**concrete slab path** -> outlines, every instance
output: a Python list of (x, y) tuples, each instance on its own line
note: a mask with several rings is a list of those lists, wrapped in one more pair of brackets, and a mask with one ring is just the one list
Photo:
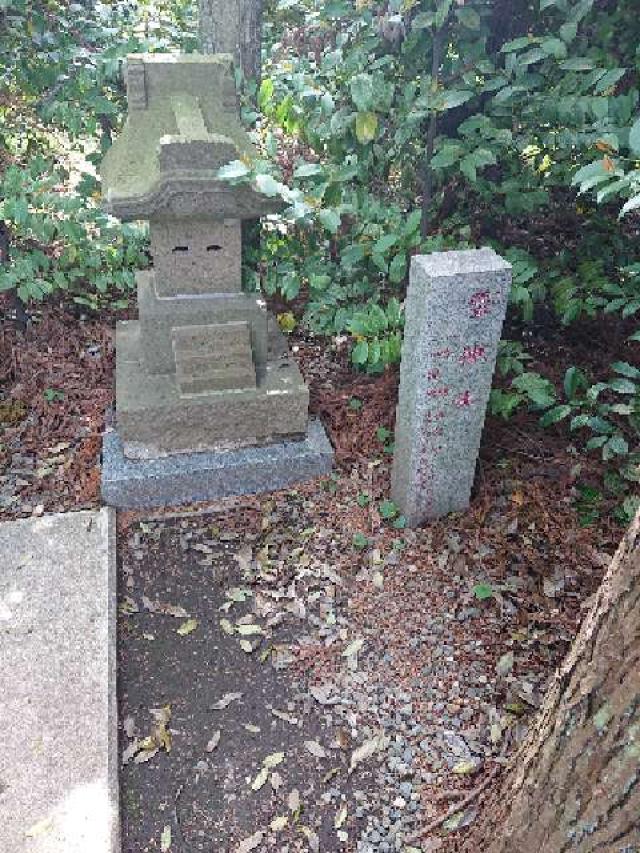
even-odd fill
[(0, 523), (0, 727), (4, 741), (0, 756), (0, 850), (9, 853), (116, 853), (119, 849), (115, 659), (116, 602), (115, 597), (115, 513), (108, 508), (95, 512), (78, 512)]

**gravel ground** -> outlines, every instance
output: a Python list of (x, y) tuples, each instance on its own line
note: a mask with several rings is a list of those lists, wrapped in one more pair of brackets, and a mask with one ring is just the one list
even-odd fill
[[(499, 468), (482, 484), (469, 513), (412, 532), (395, 526), (378, 512), (388, 483), (388, 460), (382, 451), (379, 458), (298, 490), (226, 502), (183, 517), (121, 515), (120, 693), (124, 757), (123, 786), (125, 849), (129, 853), (162, 849), (162, 837), (168, 850), (273, 851), (448, 851), (475, 816), (482, 792), (500, 772), (535, 711), (554, 663), (565, 651), (590, 595), (595, 589), (608, 555), (593, 548), (591, 532), (578, 529), (563, 473), (570, 459), (554, 458), (555, 477), (527, 478), (525, 469)], [(171, 707), (172, 749), (168, 754), (157, 737), (139, 748), (152, 722), (150, 708)], [(242, 694), (218, 712), (210, 707), (233, 694)], [(219, 729), (220, 741), (209, 754), (206, 745)]]

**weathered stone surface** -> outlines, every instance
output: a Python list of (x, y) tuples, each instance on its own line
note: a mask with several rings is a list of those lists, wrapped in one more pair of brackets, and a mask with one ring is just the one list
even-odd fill
[(212, 293), (190, 298), (181, 296), (159, 298), (154, 287), (155, 275), (151, 270), (137, 273), (138, 289), (138, 300), (144, 361), (147, 371), (160, 374), (175, 372), (175, 359), (172, 345), (171, 328), (192, 325), (204, 325), (243, 321), (249, 322), (251, 329), (251, 342), (254, 361), (258, 376), (262, 373), (268, 358), (268, 316), (265, 303), (261, 300), (245, 294)]
[(158, 297), (210, 293), (214, 287), (217, 293), (241, 293), (241, 225), (239, 220), (222, 222), (187, 219), (188, 220), (153, 221), (150, 226), (151, 249), (155, 270), (155, 286)]
[[(264, 301), (241, 292), (241, 220), (276, 210), (280, 205), (246, 185), (234, 186), (217, 178), (220, 167), (235, 159), (252, 157), (251, 145), (239, 119), (231, 61), (229, 56), (157, 55), (129, 57), (127, 86), (131, 106), (125, 127), (106, 156), (102, 169), (106, 208), (123, 219), (149, 218), (154, 269), (137, 275), (140, 322), (119, 325), (116, 337), (116, 423), (124, 455), (130, 459), (147, 459), (272, 443), (307, 434), (309, 392), (279, 333), (271, 328)], [(277, 347), (269, 345), (277, 336), (281, 339)]]
[(106, 208), (121, 219), (139, 219), (201, 217), (216, 220), (252, 218), (277, 209), (280, 203), (259, 193), (247, 185), (233, 187), (217, 178), (218, 167), (233, 160), (254, 154), (251, 141), (238, 120), (237, 102), (231, 57), (226, 55), (203, 56), (197, 55), (146, 54), (129, 57), (127, 61), (127, 84), (130, 107), (126, 125), (104, 158), (101, 168)]
[(310, 420), (305, 439), (298, 441), (284, 441), (264, 446), (225, 451), (190, 454), (179, 454), (151, 460), (133, 461), (124, 455), (121, 441), (115, 431), (105, 434), (103, 446), (102, 498), (108, 504), (123, 508), (179, 505), (188, 502), (204, 501), (244, 494), (252, 494), (286, 488), (313, 478), (328, 475), (332, 469), (333, 451), (320, 421)]
[(116, 619), (115, 522), (114, 510), (104, 509), (98, 512), (82, 512), (0, 523), (0, 627), (2, 655), (0, 719), (3, 741), (0, 769), (0, 851), (10, 853), (119, 853), (118, 782), (115, 633)]
[(392, 497), (411, 526), (468, 507), (485, 415), (511, 281), (511, 267), (490, 248), (478, 250), (441, 252), (413, 257), (405, 311), (405, 334), (403, 346), (392, 480)]
[(188, 396), (181, 395), (175, 373), (162, 375), (146, 373), (141, 356), (140, 325), (134, 321), (118, 324), (116, 335), (116, 401), (118, 430), (128, 455), (139, 455), (138, 447), (144, 447), (147, 456), (193, 451), (204, 451), (215, 447), (276, 441), (287, 436), (305, 434), (308, 417), (308, 390), (293, 359), (287, 355), (268, 362), (264, 374), (256, 387)]
[(200, 326), (174, 327), (171, 332), (176, 364), (176, 378), (180, 393), (184, 395), (243, 388), (256, 388), (256, 372), (252, 356), (250, 326), (245, 322), (233, 322)]

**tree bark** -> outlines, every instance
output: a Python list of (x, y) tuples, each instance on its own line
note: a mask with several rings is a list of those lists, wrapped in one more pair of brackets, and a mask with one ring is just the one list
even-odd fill
[(494, 799), (487, 803), (476, 825), (462, 846), (465, 853), (526, 853), (565, 853), (569, 851), (613, 853), (638, 853), (640, 846), (640, 512), (612, 561), (594, 603), (565, 661), (560, 667), (538, 717), (513, 762)]
[(199, 0), (199, 30), (200, 48), (203, 53), (228, 53), (233, 55), (245, 78), (259, 82), (261, 75), (261, 37), (263, 0)]

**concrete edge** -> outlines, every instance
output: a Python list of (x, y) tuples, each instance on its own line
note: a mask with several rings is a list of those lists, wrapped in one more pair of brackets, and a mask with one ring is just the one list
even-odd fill
[(109, 684), (108, 707), (109, 730), (108, 735), (108, 777), (109, 794), (113, 807), (111, 834), (111, 853), (121, 853), (120, 797), (119, 776), (119, 738), (118, 715), (117, 678), (117, 522), (116, 510), (108, 505), (100, 510), (101, 522), (106, 526), (107, 552), (107, 564), (108, 648), (108, 680)]

